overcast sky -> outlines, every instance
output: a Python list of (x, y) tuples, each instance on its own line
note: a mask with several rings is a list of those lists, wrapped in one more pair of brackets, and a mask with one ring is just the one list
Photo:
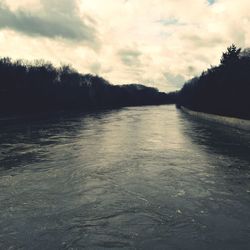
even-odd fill
[(184, 81), (198, 74), (211, 65), (218, 65), (222, 50), (223, 51), (233, 43), (241, 47), (248, 47), (250, 43), (250, 0), (124, 0), (0, 0), (0, 57), (9, 56), (13, 58), (34, 59), (43, 59), (48, 60), (58, 65), (62, 63), (70, 64), (82, 73), (89, 73), (98, 74), (115, 84), (139, 82), (149, 86), (153, 86), (165, 91), (170, 91), (181, 88)]

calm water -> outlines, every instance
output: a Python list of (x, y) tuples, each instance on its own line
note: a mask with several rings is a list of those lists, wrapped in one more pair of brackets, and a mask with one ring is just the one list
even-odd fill
[(250, 133), (193, 119), (177, 110), (172, 105), (158, 107), (139, 107), (88, 114), (47, 116), (22, 119), (15, 117), (0, 120), (0, 249), (122, 249), (231, 249), (250, 249)]

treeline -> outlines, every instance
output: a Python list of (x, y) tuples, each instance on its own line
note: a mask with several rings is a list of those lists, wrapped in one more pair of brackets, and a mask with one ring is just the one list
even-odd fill
[(204, 72), (198, 77), (196, 77), (187, 82), (180, 91), (178, 95), (177, 105), (186, 107), (193, 110), (198, 111), (215, 114), (242, 118), (246, 119), (250, 119), (250, 53), (249, 49), (243, 50), (233, 45), (228, 47), (226, 52), (223, 53), (219, 66), (213, 67)]
[(2, 58), (0, 61), (0, 113), (21, 112), (35, 112), (46, 111), (69, 110), (86, 110), (90, 109), (129, 106), (164, 104), (173, 103), (173, 95), (160, 92), (156, 89), (138, 84), (122, 85), (113, 85), (101, 77), (88, 74), (84, 75), (79, 73), (70, 66), (62, 66), (56, 69), (52, 64), (40, 60), (33, 63), (28, 63), (21, 60), (13, 61), (9, 58)]

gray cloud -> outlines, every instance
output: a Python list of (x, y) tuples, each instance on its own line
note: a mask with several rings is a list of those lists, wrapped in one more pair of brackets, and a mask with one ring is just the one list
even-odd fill
[(192, 74), (196, 71), (195, 67), (191, 66), (188, 66), (188, 72)]
[(173, 18), (170, 18), (166, 19), (161, 19), (156, 22), (160, 23), (165, 26), (179, 25), (182, 26), (182, 25), (186, 25), (186, 23), (183, 23), (178, 20), (179, 19)]
[(188, 41), (190, 41), (194, 46), (199, 47), (213, 47), (219, 45), (224, 44), (225, 41), (219, 35), (219, 33), (216, 37), (216, 35), (208, 37), (202, 37), (198, 35), (193, 34), (187, 35), (188, 34), (181, 36), (181, 39)]
[(102, 65), (98, 62), (94, 63), (90, 65), (90, 69), (91, 73), (98, 74), (100, 74), (102, 69)]
[(40, 1), (44, 7), (44, 8), (46, 11), (55, 12), (59, 12), (63, 13), (74, 14), (76, 11), (77, 13), (77, 8), (76, 1), (74, 0), (59, 0), (61, 1), (55, 0), (40, 0)]
[(169, 72), (163, 74), (166, 80), (171, 84), (178, 88), (181, 88), (185, 82), (186, 81), (184, 77), (182, 75), (178, 74), (176, 75)]
[(207, 1), (209, 5), (213, 5), (216, 1), (217, 0), (207, 0)]
[(128, 66), (137, 66), (141, 65), (140, 56), (141, 56), (141, 52), (137, 50), (129, 49), (123, 49), (118, 51), (118, 55), (123, 63), (124, 64)]
[(14, 12), (10, 10), (7, 6), (0, 2), (0, 29), (8, 28), (25, 34), (29, 36), (39, 36), (51, 38), (62, 38), (71, 40), (76, 41), (83, 41), (93, 45), (97, 47), (98, 41), (95, 28), (91, 25), (82, 20), (78, 14), (77, 9), (76, 2), (72, 0), (62, 0), (58, 1), (54, 0), (43, 0), (41, 1), (43, 8), (38, 12), (31, 12), (24, 10), (19, 9)]

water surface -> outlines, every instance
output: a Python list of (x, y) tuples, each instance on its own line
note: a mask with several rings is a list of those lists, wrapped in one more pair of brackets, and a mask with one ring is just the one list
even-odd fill
[(84, 114), (62, 114), (22, 118), (18, 117), (0, 118), (0, 249), (159, 249), (250, 249), (250, 133), (248, 132), (196, 120), (170, 106), (138, 107)]

